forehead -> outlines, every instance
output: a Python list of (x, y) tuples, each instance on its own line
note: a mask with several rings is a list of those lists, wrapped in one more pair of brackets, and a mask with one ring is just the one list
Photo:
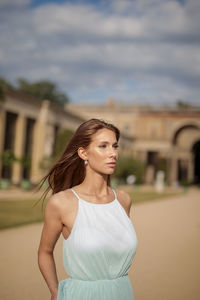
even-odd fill
[(100, 129), (94, 134), (93, 134), (92, 138), (92, 142), (98, 142), (105, 141), (116, 142), (116, 136), (115, 132), (109, 129), (105, 128), (101, 129)]

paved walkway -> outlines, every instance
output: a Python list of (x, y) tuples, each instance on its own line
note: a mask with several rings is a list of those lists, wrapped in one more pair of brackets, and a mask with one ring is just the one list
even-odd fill
[[(139, 246), (129, 274), (131, 279), (135, 297), (135, 300), (200, 300), (200, 286), (199, 282), (200, 274), (200, 262), (199, 258), (200, 252), (200, 220), (199, 216), (200, 208), (200, 189), (193, 189), (187, 194), (174, 198), (133, 205), (131, 213), (132, 220), (136, 230), (139, 242)], [(1, 247), (0, 262), (1, 267), (0, 288), (0, 299), (5, 300), (50, 300), (49, 292), (37, 266), (37, 251), (42, 227), (41, 223), (17, 228), (4, 230), (0, 232)], [(62, 238), (60, 238), (55, 249), (55, 258), (57, 266), (59, 279), (65, 278), (65, 273), (62, 262)]]
[(139, 245), (135, 260), (130, 273), (133, 285), (136, 300), (200, 300), (200, 283), (199, 285), (200, 272), (200, 189), (194, 189), (184, 196), (172, 199), (157, 201), (149, 203), (139, 204), (132, 210), (133, 221), (138, 237)]

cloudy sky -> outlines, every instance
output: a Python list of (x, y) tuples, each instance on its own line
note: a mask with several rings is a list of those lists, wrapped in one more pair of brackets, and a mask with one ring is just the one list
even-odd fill
[(174, 105), (178, 99), (195, 104), (200, 104), (200, 0), (101, 0), (95, 1), (73, 0), (0, 0), (0, 75), (13, 83), (20, 77), (34, 81), (42, 79), (48, 79), (57, 83), (59, 88), (68, 94), (72, 102), (106, 102), (108, 98), (115, 98), (118, 102)]

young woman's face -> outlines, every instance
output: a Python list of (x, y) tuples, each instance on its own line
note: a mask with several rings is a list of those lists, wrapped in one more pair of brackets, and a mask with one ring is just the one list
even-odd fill
[(118, 159), (118, 145), (115, 133), (111, 130), (104, 128), (99, 130), (92, 136), (92, 140), (88, 148), (87, 149), (87, 154), (89, 167), (93, 169), (102, 174), (112, 174), (114, 171), (117, 159)]

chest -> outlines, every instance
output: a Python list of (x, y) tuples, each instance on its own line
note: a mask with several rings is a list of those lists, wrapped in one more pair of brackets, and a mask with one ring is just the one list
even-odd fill
[[(61, 217), (63, 225), (62, 234), (64, 238), (64, 239), (68, 239), (73, 229), (76, 219), (80, 218), (78, 215), (80, 214), (79, 210), (83, 210), (87, 209), (87, 205), (84, 209), (84, 205), (78, 201), (72, 205), (69, 210), (69, 207), (63, 207), (62, 213)], [(100, 215), (96, 214), (93, 218), (94, 219), (95, 218), (98, 224), (98, 218), (100, 218), (100, 222), (105, 225), (105, 221), (103, 220), (102, 219), (102, 212)], [(119, 202), (120, 205), (126, 214), (128, 219), (128, 209), (124, 203)], [(90, 208), (91, 207), (88, 207), (89, 215), (86, 211), (86, 216), (88, 216), (88, 222), (90, 218), (90, 217), (89, 214), (91, 214), (92, 215), (93, 213)], [(94, 231), (89, 228), (85, 229), (86, 231), (87, 229), (88, 234), (93, 235)], [(101, 228), (100, 228), (96, 230), (97, 233), (101, 235), (103, 234)], [(112, 220), (112, 212), (110, 216), (108, 214), (107, 218), (111, 218)], [(116, 230), (111, 230), (111, 224), (109, 224), (109, 230), (114, 231)], [(84, 230), (82, 225), (79, 231)], [(117, 238), (119, 238), (119, 233), (118, 231), (116, 239)], [(91, 223), (87, 223), (91, 226), (93, 224)], [(126, 236), (127, 235), (123, 236), (126, 237)]]
[(69, 241), (71, 241), (72, 247), (82, 253), (94, 252), (95, 253), (100, 252), (103, 250), (107, 252), (114, 253), (122, 253), (128, 251), (133, 248), (135, 243), (136, 237), (135, 231), (132, 223), (124, 211), (120, 211), (118, 208), (113, 206), (112, 208), (103, 210), (95, 209), (90, 210), (86, 208), (85, 211), (79, 210)]

